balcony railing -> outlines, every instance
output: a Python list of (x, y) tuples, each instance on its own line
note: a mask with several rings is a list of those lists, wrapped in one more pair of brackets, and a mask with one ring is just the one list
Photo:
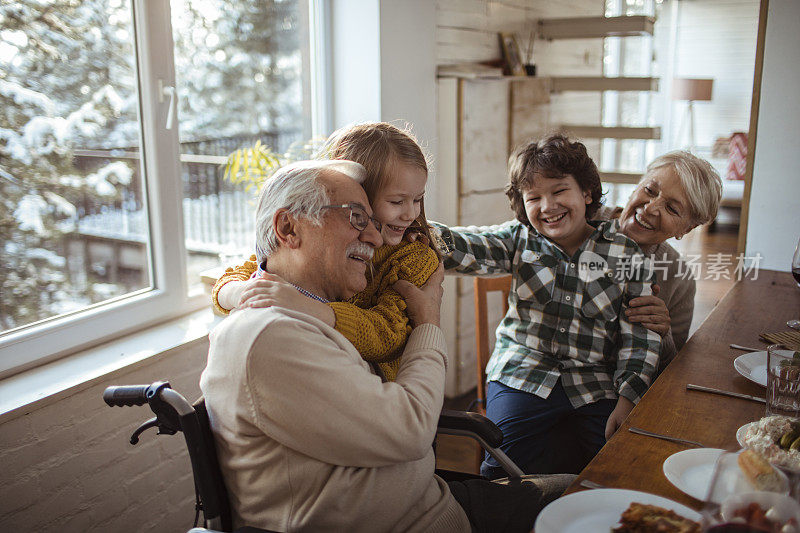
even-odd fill
[[(255, 197), (252, 191), (248, 191), (223, 179), (224, 167), (228, 154), (239, 148), (252, 145), (258, 139), (278, 152), (285, 152), (291, 144), (300, 138), (300, 131), (264, 132), (258, 135), (203, 140), (181, 143), (184, 229), (188, 252), (208, 255), (247, 255), (253, 251)], [(119, 194), (111, 200), (99, 201), (97, 196), (87, 194), (77, 207), (77, 217), (72, 223), (75, 232), (80, 235), (138, 243), (146, 243), (147, 225), (139, 152), (130, 148), (105, 150), (75, 150), (74, 161), (75, 169), (87, 175), (116, 161), (126, 162), (132, 174), (129, 183), (118, 187)]]

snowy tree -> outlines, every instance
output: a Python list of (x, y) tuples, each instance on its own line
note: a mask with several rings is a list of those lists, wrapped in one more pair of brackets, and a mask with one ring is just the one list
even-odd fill
[[(76, 225), (92, 206), (118, 206), (123, 195), (140, 194), (134, 179), (134, 162), (102, 159), (94, 167), (76, 163), (76, 152), (118, 149), (135, 152), (139, 143), (138, 97), (131, 7), (128, 0), (0, 0), (0, 247), (3, 267), (0, 273), (0, 330), (5, 330), (85, 306), (125, 292), (125, 288), (97, 283), (105, 280), (84, 268), (77, 278), (68, 264), (67, 237), (76, 237)], [(177, 77), (190, 96), (181, 100), (182, 139), (219, 137), (277, 128), (298, 128), (300, 95), (296, 88), (300, 76), (296, 1), (244, 0), (232, 3), (210, 0), (175, 0)]]
[[(92, 302), (91, 285), (78, 286), (68, 279), (64, 236), (70, 232), (78, 215), (78, 206), (87, 198), (105, 197), (113, 199), (119, 193), (114, 184), (104, 180), (89, 181), (77, 173), (72, 161), (75, 147), (84, 147), (95, 138), (126, 137), (125, 128), (116, 127), (136, 116), (134, 92), (126, 103), (111, 84), (124, 68), (130, 71), (130, 45), (117, 38), (126, 25), (125, 10), (118, 9), (118, 22), (100, 21), (107, 11), (103, 1), (4, 2), (0, 3), (0, 110), (0, 196), (3, 202), (0, 217), (0, 241), (3, 247), (3, 268), (0, 272), (0, 320), (5, 330)], [(101, 66), (101, 59), (111, 56), (129, 64), (107, 63)]]
[(301, 131), (301, 93), (298, 89), (301, 77), (300, 36), (297, 2), (274, 0), (240, 0), (232, 5), (220, 2), (182, 0), (184, 5), (173, 8), (178, 84), (183, 89), (180, 102), (182, 140), (233, 136), (244, 134), (254, 135), (262, 131), (283, 130)]

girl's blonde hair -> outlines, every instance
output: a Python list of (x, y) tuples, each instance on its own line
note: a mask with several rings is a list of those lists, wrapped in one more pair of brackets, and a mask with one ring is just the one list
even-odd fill
[[(407, 129), (402, 129), (385, 122), (371, 122), (347, 126), (335, 131), (327, 140), (322, 150), (322, 156), (333, 159), (342, 159), (354, 161), (364, 166), (367, 172), (367, 178), (362, 184), (371, 203), (380, 190), (387, 186), (401, 164), (413, 165), (428, 174), (428, 163), (425, 155), (411, 132)], [(431, 248), (441, 257), (440, 251), (432, 236), (426, 219), (423, 199), (420, 204), (420, 214), (408, 229), (422, 234), (427, 238)]]

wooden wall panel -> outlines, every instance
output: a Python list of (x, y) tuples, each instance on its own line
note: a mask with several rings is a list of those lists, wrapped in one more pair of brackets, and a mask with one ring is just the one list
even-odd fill
[(463, 87), (462, 134), (462, 192), (491, 190), (503, 186), (508, 152), (508, 129), (509, 85), (504, 81), (488, 80), (484, 81), (464, 82)]
[[(461, 208), (462, 209), (461, 216), (462, 224), (475, 225), (489, 225), (500, 224), (515, 217), (510, 208), (508, 200), (504, 192), (499, 191), (494, 193), (482, 194), (473, 194), (462, 197)], [(502, 180), (502, 186), (504, 187), (507, 180), (504, 174), (498, 177), (498, 181)]]
[[(553, 17), (602, 15), (604, 11), (604, 0), (560, 0), (556, 2), (544, 2), (536, 0), (437, 0), (437, 64), (448, 64), (469, 61), (484, 61), (501, 58), (501, 54), (497, 36), (498, 32), (513, 32), (518, 34), (519, 43), (524, 55), (532, 30), (540, 18)], [(534, 44), (534, 54), (537, 64), (541, 62), (548, 70), (551, 59), (558, 66), (559, 56), (569, 49), (571, 55), (582, 59), (585, 46), (576, 41), (566, 41), (571, 44), (536, 40)], [(565, 64), (574, 63), (566, 60)]]

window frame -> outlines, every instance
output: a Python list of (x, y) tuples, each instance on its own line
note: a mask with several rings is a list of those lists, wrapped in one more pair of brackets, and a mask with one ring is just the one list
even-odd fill
[[(149, 225), (148, 266), (152, 286), (75, 312), (59, 316), (0, 334), (0, 379), (10, 376), (88, 348), (184, 315), (210, 305), (207, 293), (189, 294), (189, 281), (186, 275), (186, 258), (182, 204), (182, 191), (179, 133), (178, 127), (167, 130), (165, 125), (170, 103), (170, 98), (158, 98), (161, 86), (176, 86), (174, 55), (163, 50), (174, 50), (170, 4), (169, 0), (131, 0), (136, 59), (139, 80), (141, 165), (146, 189), (143, 194)], [(314, 54), (308, 52), (308, 38), (303, 45), (303, 52), (312, 67), (324, 58), (314, 57), (324, 51), (327, 34), (321, 30), (327, 23), (318, 16), (327, 17), (326, 0), (300, 0), (299, 7), (318, 51)], [(303, 79), (304, 93), (314, 102), (327, 84), (328, 72), (317, 68), (317, 79)], [(310, 107), (312, 125), (316, 116), (326, 117), (324, 101)]]

